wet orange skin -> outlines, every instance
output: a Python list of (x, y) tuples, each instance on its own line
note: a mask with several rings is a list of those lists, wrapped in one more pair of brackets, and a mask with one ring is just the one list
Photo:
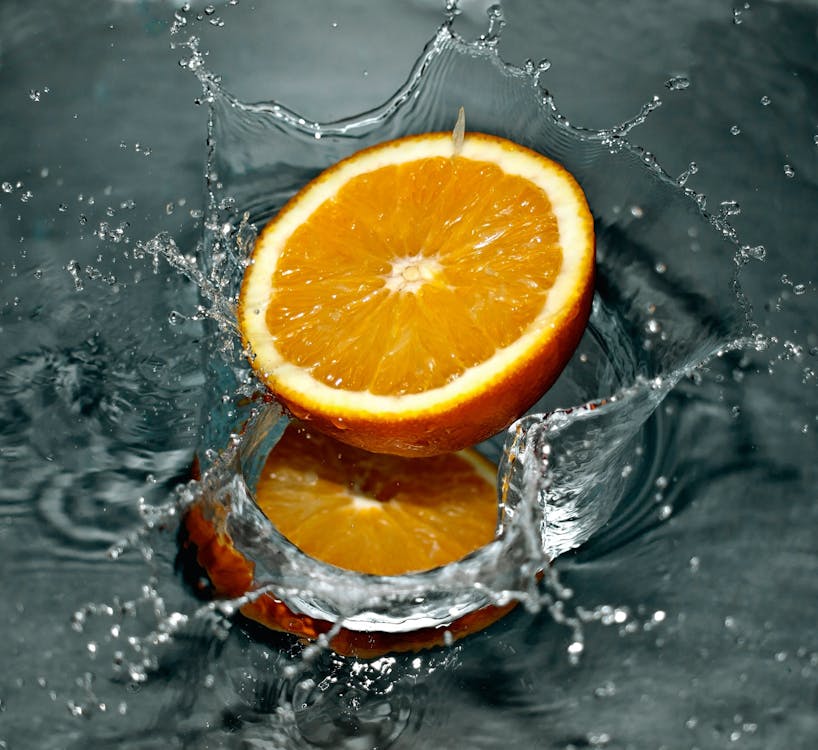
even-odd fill
[[(413, 652), (445, 645), (449, 638), (456, 640), (485, 628), (500, 619), (516, 606), (516, 601), (503, 606), (489, 606), (467, 614), (445, 627), (430, 627), (407, 633), (383, 633), (354, 631), (342, 628), (330, 641), (331, 649), (342, 655), (366, 659), (379, 657), (388, 653)], [(197, 562), (207, 573), (217, 595), (226, 598), (235, 598), (254, 590), (254, 565), (235, 549), (229, 535), (218, 531), (214, 522), (205, 517), (200, 506), (194, 505), (187, 512), (183, 520), (187, 538), (185, 543), (196, 548)], [(269, 594), (265, 594), (239, 608), (243, 615), (272, 630), (291, 634), (310, 641), (331, 630), (333, 623), (292, 612), (285, 603)]]

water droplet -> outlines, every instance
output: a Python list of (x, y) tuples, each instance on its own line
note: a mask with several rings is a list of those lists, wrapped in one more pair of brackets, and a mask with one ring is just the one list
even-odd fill
[(771, 98), (767, 95), (763, 95), (760, 100), (760, 102), (764, 107), (769, 106), (771, 102)]
[(738, 136), (741, 132), (741, 128), (737, 125), (733, 124), (730, 129), (730, 133), (734, 136)]
[(739, 215), (741, 212), (741, 208), (737, 201), (733, 200), (725, 200), (720, 203), (719, 214), (721, 217), (725, 217)]
[(805, 294), (806, 290), (806, 286), (800, 283), (793, 286), (793, 293), (796, 295), (801, 295)]
[(9, 182), (5, 181), (6, 182), (3, 182), (1, 187), (3, 192), (7, 193), (11, 193), (14, 189), (13, 185)]
[(691, 83), (687, 77), (683, 76), (674, 76), (666, 81), (665, 85), (669, 90), (676, 91), (684, 90), (690, 87)]
[(608, 697), (612, 696), (616, 694), (616, 687), (614, 681), (607, 681), (593, 691), (596, 697)]
[(34, 89), (29, 89), (29, 98), (35, 102), (39, 102), (41, 97), (41, 91)]
[(644, 215), (644, 211), (641, 207), (637, 205), (630, 206), (630, 212), (633, 217), (641, 219)]
[(784, 173), (787, 178), (793, 178), (795, 175), (795, 171), (793, 167), (789, 164), (785, 164), (784, 167)]
[(79, 704), (71, 700), (66, 703), (67, 707), (72, 716), (76, 717), (80, 717), (86, 714), (86, 708)]
[(504, 11), (500, 4), (493, 4), (487, 10), (487, 14), (489, 21), (488, 30), (480, 37), (481, 41), (491, 45), (498, 43), (505, 23)]
[(72, 278), (76, 291), (82, 291), (84, 287), (81, 275), (81, 267), (78, 261), (71, 259), (65, 267), (66, 270)]

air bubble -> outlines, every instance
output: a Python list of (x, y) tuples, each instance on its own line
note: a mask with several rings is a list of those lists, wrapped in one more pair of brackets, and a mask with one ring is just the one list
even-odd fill
[(736, 136), (740, 134), (741, 132), (741, 128), (737, 125), (735, 124), (731, 126), (730, 131), (731, 135)]
[(793, 178), (795, 175), (795, 171), (793, 167), (789, 164), (785, 164), (784, 167), (784, 173), (787, 178)]
[(764, 95), (760, 98), (760, 102), (762, 106), (769, 106), (771, 103), (771, 99), (768, 95)]

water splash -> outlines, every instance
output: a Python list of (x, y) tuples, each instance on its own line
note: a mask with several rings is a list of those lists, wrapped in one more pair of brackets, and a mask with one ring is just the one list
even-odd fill
[[(227, 528), (240, 548), (256, 561), (258, 592), (273, 591), (314, 614), (318, 611), (348, 625), (377, 622), (384, 627), (383, 600), (397, 609), (394, 618), (412, 626), (430, 616), (414, 603), (419, 593), (472, 598), (471, 606), (517, 598), (534, 608), (554, 602), (532, 583), (532, 573), (588, 539), (607, 520), (629, 486), (621, 468), (623, 456), (634, 449), (642, 426), (676, 383), (716, 353), (746, 346), (753, 325), (735, 273), (729, 279), (738, 300), (702, 318), (664, 291), (668, 266), (664, 261), (648, 263), (639, 282), (620, 276), (615, 260), (624, 253), (636, 257), (652, 245), (632, 225), (622, 226), (619, 204), (611, 204), (607, 161), (630, 192), (643, 194), (632, 199), (631, 216), (656, 220), (681, 210), (694, 222), (705, 222), (733, 245), (737, 266), (755, 255), (740, 244), (729, 219), (740, 210), (734, 202), (724, 201), (714, 215), (706, 212), (706, 197), (684, 186), (698, 168), (693, 163), (680, 178), (671, 178), (651, 155), (628, 137), (662, 102), (655, 96), (631, 119), (599, 132), (575, 126), (566, 119), (540, 82), (549, 62), (516, 68), (501, 61), (497, 48), (504, 22), (500, 6), (489, 9), (489, 28), (476, 42), (465, 42), (452, 28), (460, 7), (451, 2), (444, 23), (417, 62), (405, 85), (385, 105), (362, 116), (331, 123), (315, 123), (277, 103), (244, 105), (223, 89), (219, 77), (208, 70), (196, 36), (175, 43), (186, 52), (179, 64), (196, 75), (209, 108), (205, 239), (193, 255), (185, 256), (168, 234), (136, 246), (134, 258), (150, 257), (155, 271), (161, 258), (196, 284), (203, 298), (191, 318), (210, 320), (216, 358), (212, 379), (215, 408), (208, 410), (201, 456), (206, 480), (188, 490), (185, 502), (221, 502), (231, 497)], [(257, 227), (312, 175), (350, 152), (401, 133), (440, 129), (450, 124), (452, 91), (469, 111), (470, 128), (501, 134), (546, 152), (567, 164), (582, 182), (597, 213), (602, 296), (596, 301), (589, 336), (597, 345), (587, 344), (599, 373), (595, 384), (571, 383), (573, 406), (545, 413), (541, 405), (514, 426), (506, 442), (501, 435), (484, 449), (502, 456), (500, 475), (504, 520), (498, 542), (439, 575), (372, 583), (328, 569), (285, 546), (271, 548), (269, 523), (257, 512), (251, 498), (252, 482), (242, 482), (240, 426), (247, 421), (269, 432), (280, 418), (262, 410), (236, 406), (256, 388), (254, 378), (236, 350), (235, 302), (238, 284)], [(511, 96), (522, 123), (514, 127), (502, 118), (492, 97)], [(188, 26), (189, 7), (178, 10), (170, 33), (175, 36)], [(667, 82), (671, 91), (687, 88), (688, 80), (680, 76)], [(628, 336), (617, 336), (618, 327), (628, 328)], [(635, 295), (624, 308), (621, 298)]]
[[(631, 119), (599, 131), (569, 123), (543, 84), (549, 61), (517, 68), (503, 63), (497, 50), (503, 26), (502, 12), (493, 8), (488, 32), (472, 43), (460, 38), (452, 27), (460, 8), (450, 2), (447, 19), (421, 55), (403, 87), (379, 109), (329, 124), (316, 122), (276, 102), (245, 105), (223, 89), (219, 77), (208, 70), (197, 38), (174, 42), (185, 55), (179, 64), (197, 76), (208, 111), (205, 228), (203, 241), (187, 254), (168, 233), (133, 245), (132, 256), (158, 273), (165, 263), (194, 283), (201, 297), (193, 310), (173, 308), (171, 325), (194, 319), (205, 325), (209, 389), (199, 459), (205, 471), (200, 481), (185, 484), (171, 504), (142, 509), (146, 528), (109, 551), (114, 559), (135, 548), (154, 566), (155, 530), (170, 524), (193, 503), (228, 508), (225, 526), (238, 548), (256, 563), (256, 589), (239, 599), (169, 607), (154, 584), (112, 616), (140, 622), (120, 649), (120, 636), (93, 641), (113, 650), (114, 669), (143, 684), (182, 637), (202, 633), (223, 643), (233, 615), (248, 600), (272, 592), (297, 611), (334, 620), (337, 627), (407, 629), (449, 622), (454, 614), (517, 599), (533, 612), (543, 611), (567, 628), (566, 659), (577, 663), (586, 649), (584, 632), (588, 623), (610, 624), (632, 633), (644, 627), (628, 608), (605, 604), (590, 610), (575, 604), (550, 562), (595, 536), (625, 498), (655, 487), (657, 523), (672, 515), (649, 461), (663, 435), (648, 429), (657, 407), (681, 380), (693, 377), (710, 358), (762, 342), (737, 279), (750, 259), (763, 259), (763, 249), (741, 242), (731, 223), (739, 205), (727, 200), (708, 214), (706, 196), (686, 186), (699, 169), (693, 162), (680, 177), (670, 177), (653, 154), (633, 142), (633, 134), (663, 102), (654, 96)], [(236, 341), (235, 305), (238, 286), (256, 232), (305, 181), (349, 153), (400, 134), (450, 128), (453, 112), (463, 103), (472, 129), (500, 134), (556, 157), (581, 180), (595, 212), (600, 281), (588, 332), (561, 382), (508, 432), (480, 447), (501, 462), (498, 480), (504, 517), (498, 540), (465, 560), (426, 574), (378, 580), (331, 568), (304, 556), (280, 537), (252, 503), (253, 475), (284, 425), (277, 408), (251, 400), (259, 387)], [(277, 730), (307, 732), (310, 712), (299, 714), (298, 706), (314, 701), (316, 686), (326, 681), (329, 633), (279, 668), (287, 687), (254, 702), (288, 714)], [(686, 261), (693, 253), (723, 260), (704, 276)], [(189, 27), (190, 9), (181, 8), (171, 30), (175, 40)], [(631, 518), (611, 522), (607, 538), (626, 535)], [(110, 618), (109, 610), (100, 605), (84, 615)], [(360, 687), (356, 677), (345, 671), (339, 680)], [(76, 704), (92, 711), (95, 695)], [(437, 657), (422, 657), (421, 672)], [(86, 270), (77, 266), (72, 274), (81, 280)], [(536, 584), (536, 572), (546, 570), (544, 582)]]

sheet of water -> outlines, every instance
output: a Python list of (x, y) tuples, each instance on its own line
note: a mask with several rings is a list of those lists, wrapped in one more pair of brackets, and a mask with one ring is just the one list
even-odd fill
[[(5, 5), (1, 54), (7, 149), (1, 211), (4, 233), (3, 493), (5, 673), (0, 684), (0, 740), (10, 746), (64, 747), (95, 740), (141, 747), (339, 746), (345, 737), (355, 746), (496, 746), (502, 737), (537, 746), (793, 747), (816, 733), (814, 616), (815, 509), (810, 487), (815, 441), (813, 263), (815, 234), (807, 209), (815, 172), (815, 118), (803, 109), (815, 62), (803, 33), (813, 12), (789, 6), (701, 7), (691, 17), (672, 4), (662, 19), (647, 19), (637, 4), (589, 11), (508, 6), (499, 51), (512, 63), (549, 56), (541, 77), (567, 120), (610, 131), (659, 93), (664, 103), (630, 136), (695, 191), (706, 194), (719, 231), (740, 230), (738, 245), (719, 237), (698, 212), (666, 203), (667, 179), (642, 180), (654, 160), (642, 151), (618, 148), (614, 131), (580, 154), (572, 126), (548, 142), (586, 182), (599, 218), (603, 269), (595, 330), (606, 330), (604, 309), (627, 309), (644, 374), (684, 375), (660, 363), (691, 364), (709, 320), (718, 326), (736, 298), (728, 282), (737, 264), (761, 329), (773, 337), (767, 350), (728, 354), (681, 382), (631, 447), (635, 457), (605, 465), (639, 478), (602, 533), (558, 564), (562, 584), (553, 584), (556, 610), (518, 613), (487, 633), (448, 651), (359, 665), (319, 651), (304, 654), (223, 626), (223, 612), (187, 619), (200, 605), (171, 573), (175, 548), (161, 528), (147, 542), (152, 561), (132, 552), (110, 563), (107, 547), (144, 523), (159, 526), (172, 519), (152, 515), (186, 473), (194, 449), (205, 377), (196, 290), (160, 263), (155, 274), (144, 243), (165, 228), (184, 252), (192, 252), (200, 235), (204, 111), (179, 105), (179, 97), (202, 98), (193, 77), (172, 73), (181, 52), (166, 53), (168, 5), (101, 5), (86, 18), (65, 11), (59, 28), (44, 7)], [(224, 74), (227, 87), (246, 100), (274, 96), (319, 122), (375, 106), (395, 89), (442, 15), (437, 5), (401, 10), (360, 6), (341, 12), (229, 6), (185, 14), (213, 50), (206, 67)], [(483, 8), (470, 8), (456, 23), (467, 38), (486, 33)], [(555, 407), (598, 397), (579, 376)], [(446, 80), (491, 80), (475, 58), (463, 75), (447, 67)], [(348, 53), (363, 39), (380, 41), (365, 67)], [(467, 106), (477, 119), (498, 88), (491, 84)], [(70, 77), (48, 61), (56, 51), (75, 61)], [(665, 283), (660, 315), (640, 293), (660, 291)], [(685, 321), (699, 324), (687, 338), (670, 336)], [(566, 611), (584, 635), (559, 623)]]

